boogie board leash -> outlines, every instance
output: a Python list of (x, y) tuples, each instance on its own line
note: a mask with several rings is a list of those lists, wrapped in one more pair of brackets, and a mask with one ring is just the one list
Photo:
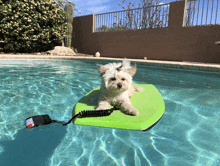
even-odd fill
[(115, 107), (113, 107), (113, 108), (105, 110), (86, 110), (82, 111), (75, 115), (66, 123), (58, 122), (55, 120), (51, 120), (51, 119), (48, 114), (44, 115), (39, 115), (30, 117), (25, 120), (26, 126), (26, 128), (31, 128), (36, 127), (53, 123), (60, 123), (64, 126), (68, 125), (73, 120), (76, 118), (94, 117), (110, 116), (109, 115), (115, 110), (119, 110)]

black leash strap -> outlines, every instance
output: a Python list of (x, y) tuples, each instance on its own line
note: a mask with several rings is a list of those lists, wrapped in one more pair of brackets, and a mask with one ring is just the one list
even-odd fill
[(114, 110), (118, 110), (117, 109), (115, 106), (114, 108), (105, 110), (92, 110), (94, 111), (89, 110), (85, 110), (80, 112), (71, 118), (67, 123), (61, 125), (65, 126), (70, 123), (73, 119), (78, 118), (79, 115), (79, 118), (92, 117), (96, 117), (109, 116)]
[(39, 115), (27, 118), (25, 122), (26, 124), (26, 128), (29, 128), (36, 127), (53, 123), (60, 123), (64, 126), (68, 125), (73, 119), (78, 118), (92, 117), (96, 117), (109, 116), (114, 110), (118, 110), (116, 109), (118, 108), (114, 107), (113, 108), (105, 110), (85, 110), (80, 112), (72, 117), (68, 122), (63, 124), (62, 122), (58, 122), (55, 120), (51, 120), (49, 116), (50, 115)]

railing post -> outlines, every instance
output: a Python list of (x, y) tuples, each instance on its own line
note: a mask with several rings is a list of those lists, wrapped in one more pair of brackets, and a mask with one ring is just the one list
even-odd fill
[(93, 22), (92, 33), (96, 32), (96, 16), (97, 15), (93, 14)]
[(186, 26), (185, 25), (186, 17), (187, 12), (186, 14), (187, 8), (187, 0), (184, 0), (184, 9), (183, 18), (183, 22), (182, 27)]
[(185, 25), (185, 21), (187, 5), (187, 0), (183, 0), (185, 1), (181, 1), (171, 2), (170, 5), (169, 15), (168, 28), (173, 28), (184, 27)]

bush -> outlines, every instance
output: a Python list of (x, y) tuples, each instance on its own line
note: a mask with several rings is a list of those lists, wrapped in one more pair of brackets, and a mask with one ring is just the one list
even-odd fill
[(64, 10), (56, 6), (56, 2), (49, 0), (0, 0), (0, 52), (18, 52), (23, 53), (40, 52), (49, 50), (55, 48), (53, 47), (62, 44), (62, 40), (67, 29), (66, 24), (66, 14)]
[(115, 23), (114, 26), (110, 28), (107, 28), (106, 32), (107, 30), (108, 32), (111, 31), (122, 31), (129, 30), (127, 27), (123, 26), (120, 24), (116, 25)]

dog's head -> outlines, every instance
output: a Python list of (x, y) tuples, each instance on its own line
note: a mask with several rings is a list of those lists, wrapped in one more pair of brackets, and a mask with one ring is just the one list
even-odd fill
[(104, 85), (107, 90), (113, 92), (117, 93), (126, 91), (127, 90), (131, 87), (132, 83), (132, 78), (135, 73), (136, 73), (137, 69), (136, 67), (132, 67), (130, 66), (130, 62), (125, 59), (124, 59), (122, 63), (112, 63), (105, 65), (99, 65), (99, 69), (100, 75), (102, 79), (102, 85)]

